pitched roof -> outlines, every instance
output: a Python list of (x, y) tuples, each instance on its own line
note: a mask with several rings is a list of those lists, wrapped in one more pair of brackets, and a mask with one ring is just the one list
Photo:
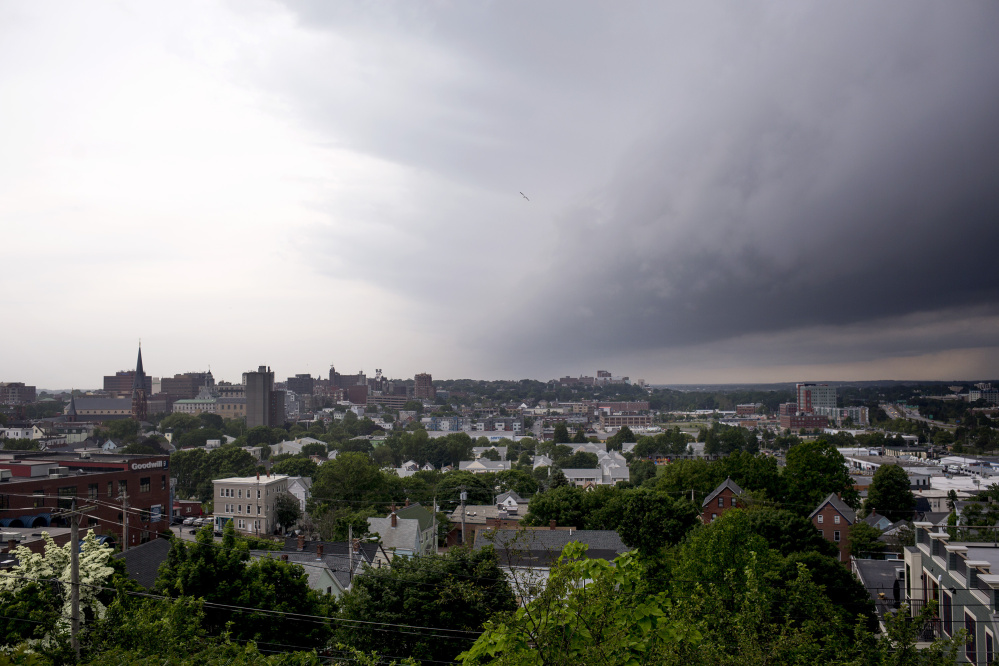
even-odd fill
[(505, 502), (507, 499), (511, 499), (519, 504), (528, 502), (513, 491), (508, 491), (497, 496), (496, 501), (497, 504)]
[(158, 538), (143, 544), (133, 547), (124, 552), (115, 554), (114, 558), (124, 560), (128, 577), (147, 589), (151, 589), (155, 583), (160, 565), (166, 560), (172, 544), (172, 539)]
[(391, 516), (383, 518), (368, 518), (369, 531), (380, 536), (383, 547), (387, 549), (393, 548), (414, 551), (419, 551), (419, 541), (420, 525), (418, 520), (414, 518), (398, 518), (396, 528), (391, 527)]
[(613, 560), (616, 556), (629, 550), (614, 530), (538, 530), (489, 529), (477, 531), (474, 546), (475, 550), (492, 545), (500, 552), (500, 564), (549, 567), (558, 557), (566, 544), (573, 542), (579, 542), (588, 546), (587, 554), (590, 559)]
[(809, 516), (809, 519), (813, 518), (826, 504), (829, 504), (846, 519), (849, 524), (856, 523), (856, 513), (834, 493), (830, 493), (816, 508)]
[(419, 521), (421, 530), (427, 530), (432, 526), (433, 520), (433, 516), (430, 510), (424, 507), (418, 502), (396, 510), (397, 518), (404, 519), (415, 519)]
[(744, 491), (730, 478), (725, 478), (727, 479), (720, 484), (706, 497), (702, 503), (702, 507), (706, 507), (711, 502), (726, 488), (730, 489), (734, 495), (739, 496), (743, 495)]
[(145, 390), (145, 374), (143, 368), (141, 352), (141, 344), (138, 350), (138, 354), (135, 372), (134, 373), (132, 389), (134, 390), (139, 389)]

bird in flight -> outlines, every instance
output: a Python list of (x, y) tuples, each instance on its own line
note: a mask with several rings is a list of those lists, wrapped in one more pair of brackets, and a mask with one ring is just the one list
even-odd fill
[(530, 201), (530, 199), (522, 192), (520, 192), (521, 196), (527, 200)]

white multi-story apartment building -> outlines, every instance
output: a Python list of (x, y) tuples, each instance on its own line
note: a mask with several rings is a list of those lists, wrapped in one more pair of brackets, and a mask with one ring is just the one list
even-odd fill
[(258, 475), (254, 477), (236, 477), (214, 480), (214, 521), (216, 531), (221, 531), (225, 523), (232, 520), (236, 531), (257, 535), (273, 534), (277, 526), (275, 500), (280, 493), (288, 491), (288, 475)]

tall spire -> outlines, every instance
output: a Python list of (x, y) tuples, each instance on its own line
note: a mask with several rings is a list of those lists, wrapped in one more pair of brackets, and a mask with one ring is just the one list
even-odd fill
[(71, 398), (68, 406), (65, 413), (67, 417), (67, 421), (71, 422), (75, 422), (77, 415), (76, 407), (75, 402), (75, 397), (74, 393), (75, 389), (71, 389)]
[(146, 377), (143, 369), (141, 351), (141, 340), (140, 338), (138, 355), (134, 374), (132, 392), (132, 417), (137, 420), (142, 421), (146, 419), (147, 415), (147, 402)]
[(143, 368), (141, 350), (141, 339), (139, 343), (138, 354), (133, 381), (133, 390), (140, 388), (145, 389), (145, 374)]

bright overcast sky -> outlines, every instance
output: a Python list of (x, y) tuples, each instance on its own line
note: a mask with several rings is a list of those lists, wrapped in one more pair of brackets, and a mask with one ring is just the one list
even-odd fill
[(141, 337), (147, 373), (158, 376), (211, 367), (216, 378), (239, 381), (239, 373), (265, 363), (279, 375), (383, 369), (389, 377), (538, 378), (607, 370), (654, 382), (989, 378), (999, 376), (999, 38), (999, 3), (989, 0), (949, 3), (912, 1), (719, 3), (459, 2), (24, 2), (0, 3), (0, 282), (4, 315), (0, 335), (0, 379), (51, 388), (100, 386), (102, 375), (131, 367)]

